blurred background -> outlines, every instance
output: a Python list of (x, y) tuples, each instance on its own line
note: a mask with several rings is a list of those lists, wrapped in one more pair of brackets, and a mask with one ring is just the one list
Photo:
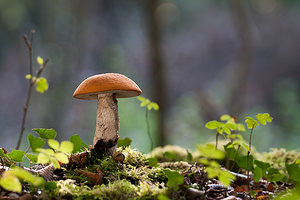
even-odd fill
[[(38, 69), (37, 56), (50, 59), (42, 75), (48, 79), (50, 89), (43, 94), (33, 92), (28, 113), (21, 149), (28, 148), (27, 136), (33, 128), (54, 128), (58, 133), (57, 140), (68, 140), (71, 135), (78, 134), (87, 144), (91, 144), (95, 129), (97, 102), (74, 99), (72, 95), (79, 84), (89, 76), (101, 73), (112, 72), (122, 73), (136, 82), (143, 91), (142, 96), (160, 104), (160, 112), (150, 111), (149, 116), (152, 134), (155, 141), (155, 146), (167, 144), (181, 145), (185, 148), (194, 149), (196, 144), (215, 140), (215, 132), (204, 128), (206, 121), (217, 119), (223, 114), (237, 116), (239, 122), (243, 122), (246, 116), (254, 116), (258, 113), (269, 112), (274, 119), (270, 126), (256, 128), (253, 137), (253, 143), (259, 151), (266, 151), (271, 147), (283, 147), (289, 149), (299, 148), (300, 134), (300, 1), (294, 0), (251, 0), (247, 1), (233, 0), (191, 0), (187, 1), (175, 0), (82, 1), (78, 0), (44, 0), (40, 1), (28, 0), (0, 0), (0, 146), (6, 149), (15, 148), (21, 127), (21, 122), (28, 89), (28, 81), (24, 76), (29, 73), (28, 53), (23, 38), (24, 34), (30, 35), (32, 28), (36, 31), (33, 42), (34, 70)], [(132, 146), (146, 153), (150, 151), (150, 141), (147, 135), (145, 116), (145, 108), (140, 107), (137, 98), (119, 99), (120, 128), (119, 132), (120, 138), (131, 137)], [(249, 130), (242, 135), (248, 140)]]

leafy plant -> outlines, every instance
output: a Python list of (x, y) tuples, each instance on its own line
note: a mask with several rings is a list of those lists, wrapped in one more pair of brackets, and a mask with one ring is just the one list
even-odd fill
[(245, 129), (244, 125), (240, 123), (236, 123), (236, 118), (230, 116), (226, 114), (227, 115), (222, 115), (220, 118), (221, 121), (226, 121), (224, 122), (220, 122), (215, 120), (207, 122), (205, 126), (207, 128), (212, 130), (216, 130), (216, 149), (218, 145), (218, 137), (219, 135), (223, 135), (223, 137), (225, 132), (229, 137), (231, 135), (231, 131), (237, 130), (240, 131), (245, 131)]
[(147, 127), (147, 133), (151, 143), (151, 152), (153, 149), (153, 140), (151, 136), (150, 127), (149, 119), (148, 115), (148, 111), (152, 110), (152, 109), (156, 111), (160, 110), (159, 109), (159, 107), (157, 103), (153, 102), (152, 102), (148, 99), (144, 97), (138, 96), (137, 99), (141, 102), (140, 105), (142, 107), (146, 107), (145, 116), (146, 123)]
[[(249, 145), (249, 149), (247, 153), (247, 175), (249, 180), (250, 164), (253, 164), (249, 162), (251, 161), (250, 160), (251, 144), (252, 133), (253, 135), (253, 131), (258, 125), (259, 127), (259, 123), (263, 124), (261, 125), (266, 125), (268, 121), (269, 122), (273, 122), (272, 121), (273, 118), (267, 113), (265, 113), (263, 114), (260, 113), (256, 115), (256, 119), (254, 119), (251, 117), (246, 117), (246, 119), (245, 121), (247, 125), (247, 128), (251, 130), (250, 133)], [(258, 170), (256, 173), (260, 173)], [(249, 187), (249, 181), (248, 183), (248, 189)]]
[(200, 152), (204, 158), (200, 159), (200, 161), (199, 162), (206, 166), (205, 171), (207, 174), (208, 178), (213, 178), (217, 177), (223, 185), (228, 186), (230, 185), (231, 181), (235, 180), (235, 176), (233, 175), (229, 172), (222, 169), (221, 170), (221, 166), (215, 159), (219, 160), (224, 158), (225, 156), (224, 152), (220, 150), (215, 148), (212, 144), (207, 144), (205, 145), (198, 145), (197, 148)]
[(48, 141), (48, 145), (52, 148), (50, 149), (40, 149), (42, 148), (35, 149), (39, 152), (37, 163), (45, 164), (50, 162), (54, 165), (52, 166), (56, 169), (61, 167), (60, 166), (59, 162), (67, 164), (68, 163), (69, 163), (68, 155), (67, 154), (72, 152), (73, 150), (73, 143), (72, 143), (68, 141), (62, 141), (60, 145), (59, 142), (53, 139), (49, 139)]
[(168, 179), (167, 186), (175, 191), (177, 191), (178, 190), (180, 185), (183, 184), (184, 179), (182, 175), (176, 171), (168, 170), (170, 169), (166, 169), (164, 170), (163, 170), (166, 175)]

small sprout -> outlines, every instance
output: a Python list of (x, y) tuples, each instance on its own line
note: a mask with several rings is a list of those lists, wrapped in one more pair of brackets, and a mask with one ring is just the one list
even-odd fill
[(53, 139), (49, 139), (48, 142), (49, 146), (53, 149), (43, 149), (39, 148), (35, 150), (39, 152), (40, 152), (37, 159), (38, 159), (37, 163), (45, 164), (50, 162), (54, 165), (52, 166), (56, 169), (61, 167), (60, 166), (59, 162), (67, 164), (69, 163), (69, 157), (67, 154), (67, 153), (71, 153), (73, 150), (73, 145), (72, 143), (68, 141), (64, 141), (59, 144), (59, 142)]
[(29, 80), (32, 78), (32, 75), (30, 74), (28, 74), (24, 77)]
[(141, 102), (140, 105), (142, 107), (147, 107), (147, 110), (151, 110), (154, 109), (156, 111), (160, 110), (159, 109), (159, 107), (157, 103), (153, 102), (152, 102), (148, 99), (144, 97), (139, 96), (139, 97), (136, 98)]
[(42, 59), (39, 55), (37, 58), (37, 62), (39, 65), (43, 65), (44, 63), (43, 57)]
[(36, 91), (42, 93), (43, 93), (48, 90), (48, 86), (49, 88), (48, 84), (47, 79), (43, 77), (39, 77), (38, 79), (37, 77), (36, 84)]
[(254, 119), (251, 117), (246, 117), (245, 123), (246, 122), (248, 130), (249, 129), (256, 128), (258, 125), (259, 127), (259, 125), (258, 121)]

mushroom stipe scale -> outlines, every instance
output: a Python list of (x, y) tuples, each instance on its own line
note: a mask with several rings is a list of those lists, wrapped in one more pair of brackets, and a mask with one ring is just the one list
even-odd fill
[(118, 141), (119, 120), (118, 111), (118, 107), (117, 98), (125, 98), (139, 96), (142, 92), (138, 85), (133, 81), (129, 78), (121, 74), (117, 73), (105, 73), (92, 76), (86, 79), (78, 86), (73, 95), (74, 99), (75, 98), (86, 100), (98, 100), (97, 107), (97, 113), (96, 128), (94, 137), (93, 142), (94, 149), (96, 145), (101, 139), (101, 143), (115, 143), (113, 146), (109, 147), (105, 150), (111, 155), (115, 153), (117, 145), (114, 141)]

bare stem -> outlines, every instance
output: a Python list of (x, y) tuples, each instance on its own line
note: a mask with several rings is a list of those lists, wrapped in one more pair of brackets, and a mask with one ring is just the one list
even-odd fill
[(217, 149), (218, 143), (218, 139), (219, 133), (217, 131), (216, 136), (216, 144), (215, 148)]
[(147, 128), (147, 133), (151, 143), (151, 153), (153, 149), (153, 141), (150, 130), (150, 126), (148, 114), (148, 109), (146, 108), (145, 116)]
[(253, 131), (255, 125), (254, 123), (250, 133), (249, 146), (249, 150), (247, 154), (247, 173), (248, 183), (248, 187), (250, 198), (251, 200), (250, 187), (250, 179), (249, 170), (250, 172), (249, 165), (249, 158), (251, 150), (251, 139)]

